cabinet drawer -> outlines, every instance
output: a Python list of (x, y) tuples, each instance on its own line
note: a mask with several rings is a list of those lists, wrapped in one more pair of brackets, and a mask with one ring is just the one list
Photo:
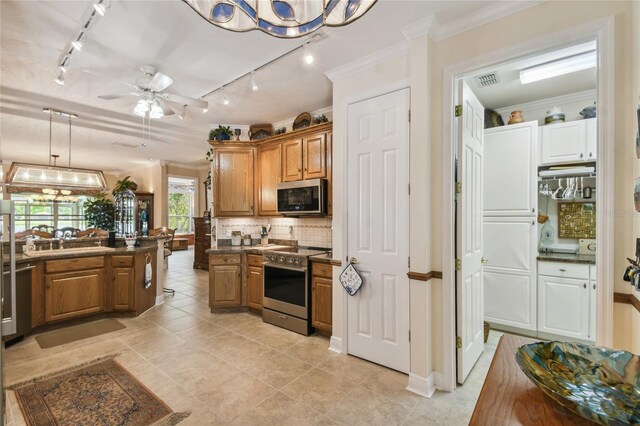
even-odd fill
[(589, 279), (589, 264), (576, 264), (560, 262), (538, 262), (538, 274), (541, 275), (565, 278)]
[(263, 261), (263, 256), (261, 255), (256, 255), (248, 254), (247, 257), (247, 263), (249, 266), (253, 266), (262, 267)]
[(68, 259), (46, 261), (45, 269), (47, 273), (58, 272), (67, 272), (79, 270), (99, 268), (104, 267), (104, 256), (95, 257), (88, 257)]
[(597, 276), (597, 269), (596, 265), (590, 265), (590, 279), (592, 280), (596, 280)]
[(241, 254), (212, 254), (210, 256), (209, 263), (212, 265), (239, 264), (241, 263)]
[(332, 266), (329, 264), (322, 263), (316, 262), (312, 262), (312, 276), (315, 276), (322, 277), (331, 279), (332, 277)]
[(133, 266), (134, 262), (133, 256), (113, 256), (112, 259), (112, 266), (117, 267), (129, 267)]

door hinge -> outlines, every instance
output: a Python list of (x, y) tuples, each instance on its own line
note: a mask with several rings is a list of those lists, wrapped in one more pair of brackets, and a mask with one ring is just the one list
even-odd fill
[(408, 187), (408, 193), (410, 196), (411, 192), (411, 187), (409, 182)]
[(457, 348), (461, 349), (462, 347), (462, 338), (458, 336), (456, 336), (456, 348)]
[(408, 122), (411, 122), (411, 111), (409, 108), (408, 113)]
[(411, 331), (409, 330), (408, 332), (409, 342), (411, 342)]
[(461, 270), (462, 268), (462, 263), (460, 259), (455, 259), (455, 270)]
[(454, 110), (455, 114), (455, 117), (461, 117), (463, 112), (462, 105), (456, 105)]
[(462, 191), (462, 183), (460, 182), (456, 182), (455, 185), (455, 194), (460, 194)]
[(410, 257), (408, 257), (408, 266), (410, 269)]

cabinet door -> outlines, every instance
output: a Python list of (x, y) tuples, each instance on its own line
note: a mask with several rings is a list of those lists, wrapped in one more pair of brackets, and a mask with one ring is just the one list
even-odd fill
[(248, 291), (247, 300), (248, 306), (255, 309), (262, 309), (263, 295), (263, 271), (262, 267), (254, 266), (248, 266), (247, 293)]
[(590, 161), (591, 160), (595, 160), (597, 157), (597, 121), (596, 117), (591, 119), (585, 119), (584, 121), (586, 125), (586, 140), (585, 159)]
[(76, 272), (51, 274), (46, 275), (45, 280), (45, 322), (49, 322), (87, 315), (103, 311), (104, 287), (104, 273), (102, 268), (98, 270), (88, 270)]
[(134, 268), (112, 268), (113, 296), (113, 309), (117, 311), (129, 311), (135, 309), (134, 300)]
[(303, 176), (302, 169), (302, 139), (298, 139), (296, 140), (288, 141), (282, 143), (282, 181), (285, 182), (302, 180)]
[(230, 216), (254, 216), (254, 148), (216, 148), (215, 163), (215, 185), (214, 204), (215, 216), (221, 217)]
[(277, 215), (277, 184), (281, 182), (281, 174), (282, 170), (281, 163), (281, 145), (260, 148), (258, 152), (258, 214), (269, 216)]
[(584, 161), (586, 127), (584, 120), (579, 120), (566, 123), (552, 124), (542, 127), (542, 164), (544, 165)]
[(330, 332), (332, 331), (332, 281), (333, 280), (314, 276), (312, 279), (312, 326), (318, 329)]
[(531, 216), (536, 213), (538, 196), (537, 187), (537, 163), (538, 127), (537, 122), (528, 122), (520, 124), (488, 129), (484, 131), (484, 168), (483, 175), (484, 199), (483, 206), (484, 216)]
[(538, 283), (538, 331), (548, 333), (580, 339), (588, 340), (589, 326), (589, 293), (588, 286), (589, 280), (584, 280), (546, 276), (540, 276)]
[(241, 275), (241, 265), (216, 265), (210, 267), (210, 283), (211, 287), (210, 304), (213, 307), (241, 306), (242, 302), (241, 291), (242, 282)]
[(326, 178), (327, 174), (326, 165), (326, 134), (322, 133), (314, 136), (303, 138), (303, 178), (305, 179)]

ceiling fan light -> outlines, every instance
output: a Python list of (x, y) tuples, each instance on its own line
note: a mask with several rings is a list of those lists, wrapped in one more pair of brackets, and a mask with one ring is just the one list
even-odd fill
[(164, 114), (161, 107), (156, 103), (154, 102), (151, 106), (149, 113), (149, 117), (155, 119), (162, 118)]

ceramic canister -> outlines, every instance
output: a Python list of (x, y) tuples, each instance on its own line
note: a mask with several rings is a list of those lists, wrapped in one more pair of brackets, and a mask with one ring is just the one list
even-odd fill
[(509, 125), (514, 124), (521, 123), (525, 121), (525, 120), (522, 116), (522, 112), (520, 111), (512, 111), (510, 115), (510, 118), (508, 122)]

